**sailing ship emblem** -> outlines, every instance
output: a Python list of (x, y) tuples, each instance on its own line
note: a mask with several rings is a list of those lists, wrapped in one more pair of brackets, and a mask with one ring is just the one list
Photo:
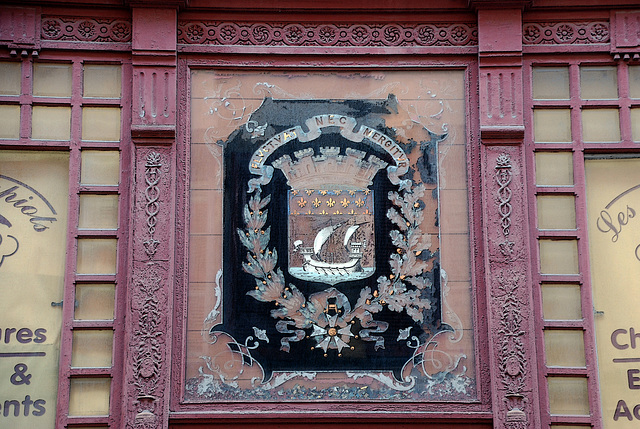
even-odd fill
[[(330, 284), (361, 279), (371, 276), (375, 270), (374, 259), (375, 246), (373, 224), (373, 191), (368, 190), (289, 190), (289, 272), (296, 278)], [(300, 205), (311, 207), (306, 210), (300, 210)]]
[(341, 155), (339, 147), (322, 147), (320, 156), (314, 155), (312, 149), (295, 152), (296, 162), (286, 155), (272, 164), (283, 171), (293, 189), (288, 190), (288, 211), (289, 273), (298, 279), (334, 285), (338, 283), (364, 279), (375, 273), (374, 191), (368, 188), (378, 170), (387, 164), (371, 154), (365, 161), (365, 152), (346, 147), (345, 153)]

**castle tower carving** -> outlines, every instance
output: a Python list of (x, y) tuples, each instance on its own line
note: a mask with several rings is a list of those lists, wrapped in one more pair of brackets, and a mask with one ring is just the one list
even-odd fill
[(293, 189), (327, 188), (348, 189), (365, 189), (371, 185), (374, 177), (380, 169), (384, 169), (388, 164), (372, 154), (365, 160), (365, 152), (351, 148), (346, 148), (346, 155), (340, 155), (340, 147), (320, 147), (321, 155), (314, 155), (313, 147), (294, 152), (295, 162), (287, 154), (272, 162), (273, 167), (280, 169), (287, 179), (288, 185)]

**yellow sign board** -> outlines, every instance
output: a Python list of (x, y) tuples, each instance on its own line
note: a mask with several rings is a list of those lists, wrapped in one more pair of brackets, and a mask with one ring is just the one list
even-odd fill
[(640, 428), (640, 318), (637, 313), (640, 306), (640, 158), (621, 158), (616, 159), (594, 159), (585, 161), (586, 172), (589, 243), (600, 390), (604, 427), (610, 429)]
[(68, 197), (69, 155), (65, 152), (29, 151), (1, 151), (0, 156), (0, 422), (0, 427), (37, 429), (54, 427), (55, 423), (62, 308), (58, 304), (62, 301), (64, 285)]

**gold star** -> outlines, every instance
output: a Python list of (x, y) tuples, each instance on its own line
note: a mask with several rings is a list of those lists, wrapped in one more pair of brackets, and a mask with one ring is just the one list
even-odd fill
[(301, 197), (300, 197), (297, 203), (300, 208), (304, 208), (306, 205), (307, 203), (308, 202)]

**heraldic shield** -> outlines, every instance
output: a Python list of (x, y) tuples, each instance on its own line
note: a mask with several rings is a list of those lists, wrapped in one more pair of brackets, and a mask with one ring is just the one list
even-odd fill
[(293, 189), (288, 190), (288, 213), (289, 273), (295, 278), (333, 285), (338, 283), (364, 279), (375, 273), (375, 240), (374, 191), (367, 187), (363, 189), (363, 184), (370, 185), (374, 175), (387, 164), (372, 155), (364, 162), (365, 152), (348, 148), (345, 155), (340, 155), (340, 147), (321, 147), (321, 156), (314, 156), (311, 149), (295, 152), (299, 159), (294, 163), (287, 156), (273, 164), (283, 171)]

